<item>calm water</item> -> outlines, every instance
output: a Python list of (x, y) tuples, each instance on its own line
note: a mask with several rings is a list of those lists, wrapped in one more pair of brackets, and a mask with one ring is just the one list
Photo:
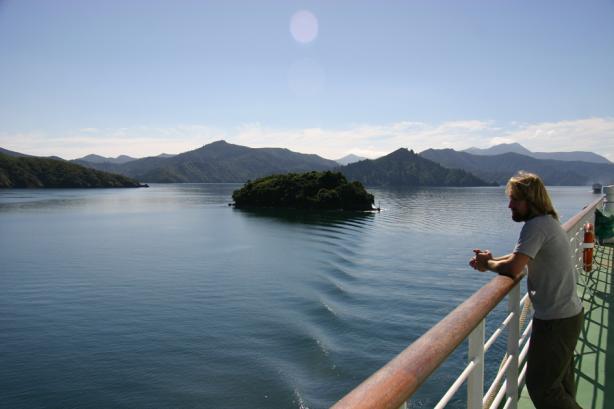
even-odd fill
[[(148, 189), (76, 190), (0, 190), (0, 408), (326, 408), (389, 360), (493, 276), (474, 272), (467, 264), (473, 246), (488, 248), (498, 253), (511, 251), (520, 227), (510, 220), (503, 188), (392, 190), (371, 189), (384, 211), (374, 214), (360, 214), (242, 211), (227, 206), (236, 184), (190, 184), (182, 185), (156, 185)], [(432, 407), (463, 366), (465, 350), (461, 349), (442, 367), (411, 401), (411, 407)], [(595, 198), (588, 187), (550, 189), (556, 206), (564, 221)], [(504, 347), (497, 344), (491, 357), (498, 358)], [(451, 407), (464, 407), (462, 394)]]

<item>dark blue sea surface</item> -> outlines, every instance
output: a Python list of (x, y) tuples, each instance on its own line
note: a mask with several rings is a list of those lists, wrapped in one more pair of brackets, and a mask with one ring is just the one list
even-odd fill
[[(312, 213), (274, 210), (248, 211), (228, 207), (235, 184), (154, 185), (148, 189), (66, 190), (0, 190), (0, 408), (59, 408), (327, 408), (407, 346), (492, 277), (491, 273), (477, 273), (467, 265), (473, 247), (487, 248), (498, 254), (511, 251), (521, 226), (511, 221), (503, 188), (442, 188), (403, 190), (370, 189), (382, 209), (381, 213)], [(411, 400), (410, 407), (432, 407), (464, 366), (466, 346), (456, 352)], [(588, 187), (549, 188), (564, 221), (595, 198)], [(504, 349), (504, 340), (489, 353), (488, 373), (491, 378)], [(488, 332), (499, 325), (505, 305), (487, 323)], [(464, 392), (449, 407), (464, 407)]]

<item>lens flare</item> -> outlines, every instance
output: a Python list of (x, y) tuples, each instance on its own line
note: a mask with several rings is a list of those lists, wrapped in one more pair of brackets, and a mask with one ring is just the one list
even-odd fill
[(293, 37), (297, 42), (305, 44), (309, 43), (316, 39), (318, 32), (318, 21), (314, 14), (306, 10), (300, 10), (291, 17), (290, 26), (290, 31)]

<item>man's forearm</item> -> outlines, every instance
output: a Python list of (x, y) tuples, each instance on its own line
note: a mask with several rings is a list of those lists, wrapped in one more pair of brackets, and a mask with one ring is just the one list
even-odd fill
[(529, 260), (529, 256), (518, 253), (513, 253), (498, 257), (493, 257), (491, 251), (481, 251), (477, 249), (473, 251), (477, 254), (473, 257), (469, 264), (474, 268), (480, 271), (484, 271), (489, 270), (508, 277), (515, 278), (522, 273)]
[(521, 253), (513, 253), (505, 257), (501, 257), (497, 259), (491, 258), (487, 260), (484, 264), (487, 269), (502, 275), (510, 277), (514, 279), (523, 273), (525, 268), (528, 264), (530, 257)]
[(508, 254), (503, 256), (495, 257), (494, 256), (492, 260), (497, 261), (505, 261), (510, 259), (513, 255), (513, 253)]
[(496, 273), (510, 277), (515, 278), (515, 273), (512, 269), (512, 265), (508, 262), (512, 254), (488, 260), (487, 269)]

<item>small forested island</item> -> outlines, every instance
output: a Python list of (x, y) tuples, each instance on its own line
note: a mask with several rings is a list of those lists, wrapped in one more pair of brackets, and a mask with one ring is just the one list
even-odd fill
[(293, 173), (274, 175), (247, 182), (242, 188), (234, 191), (232, 197), (237, 208), (253, 207), (272, 207), (321, 210), (373, 210), (374, 196), (366, 191), (360, 182), (349, 182), (343, 174), (329, 171), (319, 172), (314, 171), (303, 173)]
[(15, 157), (0, 153), (0, 188), (70, 188), (147, 187), (135, 180), (127, 177), (91, 169), (62, 160), (37, 157)]

